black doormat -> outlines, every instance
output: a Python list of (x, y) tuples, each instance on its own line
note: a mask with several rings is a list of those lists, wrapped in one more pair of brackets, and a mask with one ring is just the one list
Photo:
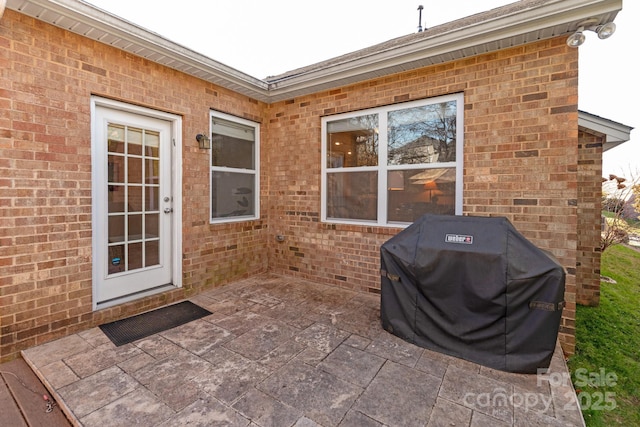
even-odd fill
[(211, 314), (209, 311), (189, 301), (182, 302), (128, 318), (101, 325), (99, 327), (116, 346), (120, 346), (181, 325)]

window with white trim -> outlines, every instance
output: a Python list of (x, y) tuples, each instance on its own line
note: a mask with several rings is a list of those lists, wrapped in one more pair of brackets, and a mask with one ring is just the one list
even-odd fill
[(463, 123), (464, 103), (462, 94), (455, 94), (322, 118), (322, 221), (385, 225), (407, 225), (427, 213), (462, 215), (463, 137)]
[(259, 215), (259, 146), (260, 124), (219, 112), (211, 111), (211, 118), (211, 222), (225, 222), (252, 219), (257, 219)]

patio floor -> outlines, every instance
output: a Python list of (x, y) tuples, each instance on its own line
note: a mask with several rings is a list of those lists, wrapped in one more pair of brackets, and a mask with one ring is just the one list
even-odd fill
[(115, 347), (98, 327), (26, 350), (22, 355), (50, 391), (73, 424), (87, 426), (249, 426), (253, 427), (320, 426), (580, 426), (584, 424), (559, 346), (553, 359), (550, 372), (539, 376), (504, 373), (412, 345), (384, 331), (379, 322), (379, 296), (363, 294), (293, 278), (265, 274), (205, 292), (190, 299), (214, 313), (206, 317), (121, 347)]

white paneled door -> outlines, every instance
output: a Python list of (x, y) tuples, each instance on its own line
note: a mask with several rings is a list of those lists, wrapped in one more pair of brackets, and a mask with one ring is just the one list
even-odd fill
[(94, 111), (93, 162), (93, 238), (94, 298), (97, 306), (124, 299), (133, 299), (170, 284), (172, 280), (173, 250), (174, 196), (172, 190), (172, 125), (171, 121), (103, 106), (97, 104)]

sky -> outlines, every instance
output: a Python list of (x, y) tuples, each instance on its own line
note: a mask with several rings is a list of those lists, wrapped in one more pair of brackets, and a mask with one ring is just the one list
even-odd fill
[[(398, 37), (417, 32), (419, 21), (418, 5), (423, 5), (422, 26), (428, 28), (514, 2), (510, 0), (326, 0), (319, 2), (295, 0), (151, 0), (85, 0), (96, 6), (233, 68), (258, 78), (275, 75), (377, 44)], [(638, 47), (632, 44), (639, 39), (634, 32), (640, 18), (640, 0), (623, 0), (623, 9), (615, 20), (617, 31), (610, 39), (600, 40), (594, 32), (585, 32), (587, 40), (579, 49), (579, 109), (635, 128), (640, 127), (640, 109), (634, 104), (640, 100), (640, 85), (635, 77), (637, 73)], [(603, 174), (640, 175), (640, 130), (633, 130), (629, 141), (604, 153)]]

